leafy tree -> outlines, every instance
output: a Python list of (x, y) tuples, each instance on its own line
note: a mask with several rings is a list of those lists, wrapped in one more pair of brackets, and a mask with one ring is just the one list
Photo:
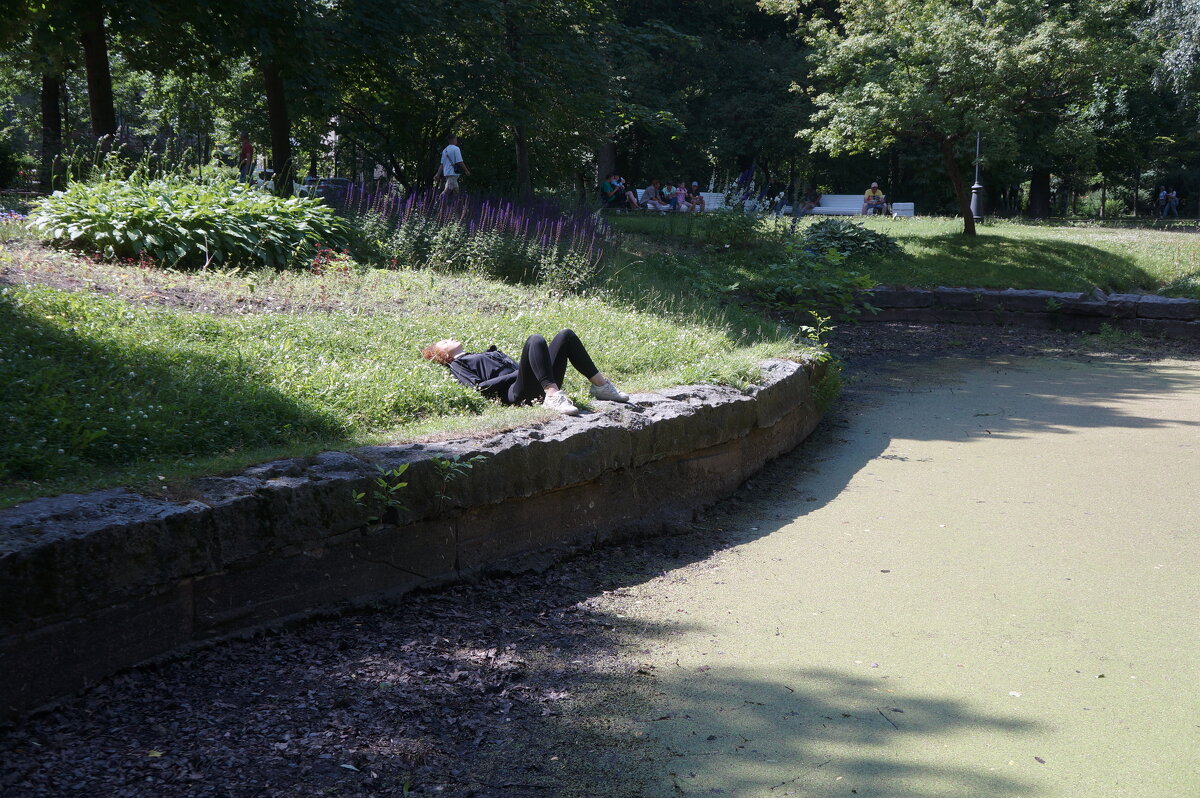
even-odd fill
[(1165, 48), (1159, 73), (1177, 92), (1190, 96), (1194, 95), (1197, 83), (1200, 78), (1200, 0), (1159, 0), (1155, 4), (1153, 13), (1146, 26), (1147, 31)]
[[(905, 137), (936, 144), (963, 218), (965, 235), (976, 233), (968, 194), (958, 161), (960, 145), (972, 139), (976, 131), (987, 131), (990, 141), (1011, 146), (1018, 119), (1047, 112), (1107, 72), (1102, 34), (1111, 27), (1115, 6), (1102, 8), (1089, 2), (1045, 4), (1040, 0), (892, 0), (886, 4), (838, 3), (831, 18), (816, 16), (805, 26), (815, 48), (811, 58), (818, 87), (813, 98), (818, 109), (806, 133), (815, 147), (834, 154), (881, 150)], [(770, 2), (775, 11), (797, 11), (798, 2)]]

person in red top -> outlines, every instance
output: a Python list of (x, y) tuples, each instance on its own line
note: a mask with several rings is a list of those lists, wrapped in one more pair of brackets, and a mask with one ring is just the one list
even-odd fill
[(240, 180), (248, 182), (252, 174), (254, 159), (254, 148), (252, 143), (246, 133), (242, 133), (241, 138), (239, 158), (239, 164)]

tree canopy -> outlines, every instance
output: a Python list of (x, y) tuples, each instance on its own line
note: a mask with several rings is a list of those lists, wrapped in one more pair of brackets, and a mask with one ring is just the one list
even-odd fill
[(109, 140), (128, 152), (205, 163), (213, 154), (231, 161), (239, 134), (245, 131), (277, 172), (281, 192), (300, 174), (335, 175), (366, 181), (380, 174), (409, 188), (428, 184), (447, 132), (461, 134), (477, 190), (527, 196), (543, 191), (589, 194), (609, 170), (641, 182), (655, 176), (720, 184), (748, 171), (773, 192), (809, 183), (837, 193), (857, 192), (874, 179), (886, 184), (893, 198), (915, 200), (924, 212), (960, 213), (971, 230), (965, 179), (977, 130), (985, 137), (984, 169), (991, 211), (1045, 215), (1098, 188), (1136, 212), (1151, 183), (1176, 181), (1190, 190), (1200, 146), (1195, 123), (1198, 0), (1050, 0), (895, 0), (881, 5), (825, 0), (699, 0), (684, 4), (646, 0), (319, 0), (6, 0), (0, 42), (0, 151), (40, 164), (41, 187), (54, 185), (63, 157)]

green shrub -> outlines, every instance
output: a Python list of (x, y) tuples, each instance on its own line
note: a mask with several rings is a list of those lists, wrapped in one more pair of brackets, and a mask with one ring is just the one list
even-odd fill
[(0, 139), (0, 188), (16, 188), (18, 174), (21, 170), (22, 165), (12, 146), (6, 141)]
[(348, 239), (345, 223), (328, 207), (314, 199), (277, 197), (246, 185), (225, 179), (195, 181), (173, 175), (151, 179), (135, 176), (125, 180), (107, 179), (71, 183), (67, 188), (37, 202), (30, 217), (30, 228), (54, 243), (110, 258), (140, 258), (145, 254), (164, 265), (180, 268), (196, 268), (211, 265), (293, 268), (305, 266), (320, 247), (344, 248)]
[(701, 222), (701, 238), (708, 243), (720, 245), (740, 246), (748, 244), (754, 239), (758, 224), (758, 217), (746, 213), (739, 208), (725, 208), (704, 214), (698, 218)]
[(886, 235), (845, 219), (835, 218), (828, 218), (816, 222), (804, 229), (799, 238), (800, 245), (819, 253), (825, 253), (834, 250), (851, 261), (871, 255), (898, 254), (902, 251), (896, 240)]

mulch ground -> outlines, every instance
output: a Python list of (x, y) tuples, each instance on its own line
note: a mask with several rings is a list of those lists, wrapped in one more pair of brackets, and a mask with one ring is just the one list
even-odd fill
[[(618, 616), (605, 610), (606, 596), (664, 572), (682, 580), (729, 544), (727, 533), (753, 502), (770, 502), (771, 470), (759, 487), (749, 485), (683, 534), (589, 552), (541, 573), (514, 575), (407, 597), (397, 603), (308, 622), (255, 638), (218, 644), (171, 661), (122, 673), (14, 727), (0, 730), (0, 793), (8, 798), (222, 796), (607, 796), (637, 795), (609, 789), (605, 769), (637, 760), (619, 756), (624, 740), (587, 718), (590, 698), (617, 683), (628, 692), (654, 676), (639, 670)], [(999, 328), (866, 323), (837, 329), (830, 347), (846, 362), (851, 405), (857, 385), (899, 364), (946, 357), (987, 358), (1036, 355), (1132, 361), (1200, 357), (1200, 343), (1074, 335)], [(595, 780), (578, 782), (587, 767), (573, 766), (573, 783), (563, 783), (558, 761), (569, 754), (589, 760)], [(777, 478), (801, 467), (798, 458), (784, 458), (769, 467)], [(623, 773), (622, 783), (636, 783), (637, 773)]]

